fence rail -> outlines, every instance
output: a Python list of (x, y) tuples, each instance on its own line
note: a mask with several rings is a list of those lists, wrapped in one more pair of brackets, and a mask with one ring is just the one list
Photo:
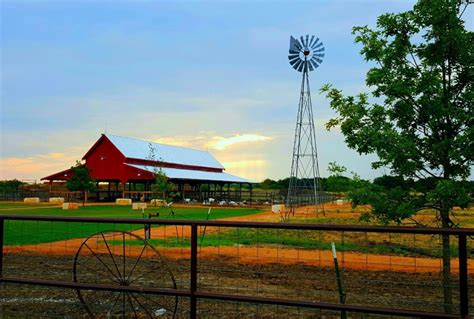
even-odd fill
[[(73, 289), (82, 289), (104, 291), (183, 297), (189, 299), (189, 314), (190, 318), (196, 318), (199, 313), (198, 300), (213, 300), (231, 302), (282, 306), (335, 311), (408, 317), (429, 318), (469, 318), (468, 255), (468, 248), (467, 241), (468, 237), (474, 236), (474, 228), (427, 228), (376, 226), (346, 225), (256, 222), (230, 221), (178, 220), (132, 219), (69, 217), (9, 215), (0, 215), (0, 282), (7, 284), (16, 284)], [(455, 314), (430, 311), (366, 306), (306, 300), (297, 300), (285, 298), (274, 298), (263, 296), (235, 294), (209, 291), (198, 286), (199, 276), (198, 272), (200, 230), (212, 227), (216, 228), (259, 229), (298, 231), (308, 231), (366, 233), (429, 235), (458, 237), (457, 253), (458, 257), (459, 305), (459, 312)], [(89, 283), (82, 283), (60, 280), (47, 280), (35, 278), (25, 278), (5, 275), (2, 271), (6, 265), (4, 261), (4, 249), (5, 223), (11, 221), (34, 222), (68, 223), (130, 225), (178, 226), (190, 228), (190, 243), (189, 256), (190, 260), (188, 289), (165, 289), (150, 287), (143, 287), (129, 284), (117, 285)]]

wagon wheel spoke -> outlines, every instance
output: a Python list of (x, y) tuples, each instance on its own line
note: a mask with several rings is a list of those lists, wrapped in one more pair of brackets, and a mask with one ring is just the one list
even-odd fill
[(129, 293), (126, 293), (126, 294), (128, 301), (129, 302), (131, 307), (134, 314), (135, 319), (136, 318), (139, 318), (134, 306)]
[(123, 279), (117, 264), (115, 260), (114, 256), (103, 233), (101, 233), (103, 239), (108, 251), (111, 258), (117, 271), (120, 278)]
[(149, 274), (160, 269), (161, 268), (161, 264), (160, 266), (159, 264), (157, 268), (153, 268), (150, 270), (144, 273), (130, 281), (129, 280), (129, 284), (130, 284), (137, 281), (139, 279), (143, 278)]
[(125, 317), (126, 313), (126, 301), (125, 294), (126, 296), (125, 292), (122, 292), (122, 312), (123, 318), (127, 318)]
[[(170, 312), (173, 313), (175, 312), (177, 302), (177, 298), (176, 297), (174, 298), (175, 302), (174, 303), (173, 302), (171, 307), (167, 305), (170, 302), (165, 302), (164, 300), (165, 300), (167, 296), (163, 296), (164, 298), (163, 297), (163, 303), (157, 301), (147, 296), (145, 295), (147, 294), (141, 294), (141, 298), (142, 297), (150, 302), (150, 303), (155, 304), (155, 305), (165, 309)], [(173, 297), (171, 296), (170, 296), (171, 298)]]
[(87, 243), (84, 244), (92, 253), (104, 266), (116, 279), (120, 281), (122, 279), (118, 277), (117, 276), (107, 265), (100, 257), (97, 253), (93, 251)]
[(151, 318), (153, 318), (153, 316), (147, 309), (139, 300), (137, 297), (135, 297), (133, 293), (130, 293), (130, 296), (137, 302), (141, 309), (143, 309), (144, 312)]
[(118, 293), (116, 298), (115, 298), (111, 308), (109, 308), (109, 311), (108, 309), (107, 314), (110, 314), (113, 310), (117, 303), (121, 295), (122, 294)]
[(122, 239), (123, 256), (123, 280), (126, 280), (126, 248), (125, 237), (125, 233), (122, 233), (123, 241)]
[[(107, 269), (107, 271), (102, 271), (102, 272), (94, 268), (89, 266), (84, 263), (77, 261), (76, 263), (81, 266), (87, 269), (88, 270), (93, 272), (100, 276), (100, 278), (108, 279), (112, 282), (115, 283), (119, 283), (119, 278), (117, 277), (112, 273), (114, 275), (114, 277), (116, 280), (109, 279), (109, 277), (105, 276), (107, 273), (111, 273), (110, 271), (110, 270)], [(98, 265), (98, 263), (97, 263), (94, 265)]]
[(129, 280), (131, 277), (142, 256), (144, 252), (147, 247), (147, 245), (144, 245), (140, 253), (133, 266), (131, 270), (126, 278), (126, 280)]

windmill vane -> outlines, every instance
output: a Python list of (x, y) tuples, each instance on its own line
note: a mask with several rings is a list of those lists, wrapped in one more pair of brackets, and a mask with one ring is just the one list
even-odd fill
[(325, 54), (324, 53), (325, 50), (322, 42), (318, 38), (313, 35), (312, 36), (306, 35), (305, 37), (301, 36), (299, 40), (290, 35), (290, 42), (289, 53), (288, 57), (290, 65), (297, 71), (302, 72), (306, 69), (308, 69), (308, 71), (312, 71), (320, 65)]

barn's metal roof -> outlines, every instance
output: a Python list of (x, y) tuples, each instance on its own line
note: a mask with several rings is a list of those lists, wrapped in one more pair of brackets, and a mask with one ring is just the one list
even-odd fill
[[(183, 179), (196, 180), (215, 181), (235, 183), (256, 183), (253, 181), (249, 180), (223, 172), (212, 172), (193, 170), (182, 169), (168, 168), (160, 168), (168, 178), (173, 179)], [(153, 168), (149, 166), (129, 164), (125, 164), (127, 165), (154, 173)]]
[(125, 157), (139, 159), (150, 160), (151, 155), (150, 146), (154, 149), (154, 160), (168, 163), (215, 168), (224, 169), (224, 168), (209, 152), (205, 151), (182, 147), (169, 145), (147, 141), (107, 134), (106, 136), (120, 151)]

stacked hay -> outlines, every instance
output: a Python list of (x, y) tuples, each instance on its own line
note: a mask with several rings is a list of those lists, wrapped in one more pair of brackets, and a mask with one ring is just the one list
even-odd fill
[(167, 204), (165, 200), (159, 199), (152, 199), (150, 203), (152, 205), (158, 205), (163, 206)]
[(62, 197), (53, 197), (49, 198), (49, 203), (58, 205), (62, 205), (64, 202), (64, 198)]
[(38, 197), (26, 197), (28, 198), (24, 198), (24, 203), (29, 204), (35, 204), (40, 202), (40, 198)]
[(137, 210), (146, 209), (147, 208), (147, 204), (145, 203), (134, 203), (132, 204), (132, 208), (133, 210)]
[(117, 198), (116, 201), (116, 205), (126, 206), (128, 205), (132, 205), (132, 200), (128, 198)]
[(79, 207), (78, 203), (63, 203), (62, 205), (62, 209), (65, 210), (75, 210), (79, 208)]

